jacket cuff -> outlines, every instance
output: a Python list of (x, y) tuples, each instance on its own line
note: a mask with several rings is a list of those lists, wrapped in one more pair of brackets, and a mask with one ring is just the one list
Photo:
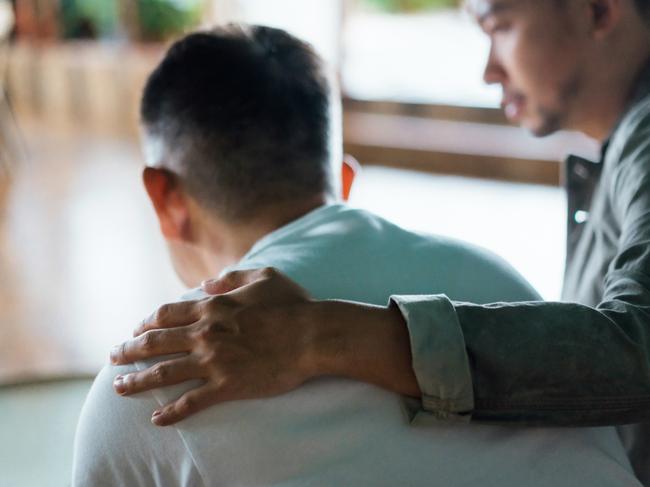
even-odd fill
[(464, 337), (453, 304), (445, 295), (430, 295), (428, 296), (391, 296), (389, 305), (396, 305), (406, 321), (410, 337), (413, 369), (422, 394), (420, 410), (415, 412), (413, 423), (427, 422), (432, 419), (469, 422), (474, 406), (474, 399), (472, 379)]

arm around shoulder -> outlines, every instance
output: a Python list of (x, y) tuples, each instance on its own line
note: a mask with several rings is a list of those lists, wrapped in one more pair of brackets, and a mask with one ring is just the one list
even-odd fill
[[(410, 331), (414, 367), (422, 391), (431, 390), (433, 383), (439, 391), (447, 391), (466, 390), (469, 370), (474, 402), (470, 412), (473, 420), (551, 425), (608, 425), (650, 421), (650, 262), (650, 107), (644, 112), (638, 110), (632, 124), (623, 127), (623, 137), (615, 137), (608, 156), (614, 175), (603, 176), (603, 187), (597, 197), (610, 199), (604, 204), (611, 206), (614, 223), (594, 230), (595, 239), (616, 238), (613, 257), (603, 256), (588, 262), (590, 275), (597, 275), (598, 282), (586, 283), (600, 289), (599, 303), (592, 307), (574, 303), (531, 302), (482, 305), (451, 303), (441, 308), (439, 296), (421, 299), (418, 313), (403, 312)], [(446, 414), (444, 401), (437, 405), (423, 400), (422, 408), (439, 416)], [(456, 360), (445, 359), (451, 368), (441, 375), (435, 354), (452, 355)], [(445, 337), (458, 337), (451, 349)], [(606, 210), (594, 218), (609, 218)], [(601, 267), (607, 269), (606, 274), (597, 272)]]

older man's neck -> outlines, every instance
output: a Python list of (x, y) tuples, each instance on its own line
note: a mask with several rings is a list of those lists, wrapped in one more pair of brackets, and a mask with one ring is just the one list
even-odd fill
[(255, 219), (240, 223), (223, 222), (215, 220), (209, 231), (211, 235), (205, 246), (210, 248), (214, 264), (211, 269), (228, 267), (237, 263), (247, 254), (256, 242), (276, 230), (298, 219), (317, 208), (333, 202), (333, 198), (326, 195), (320, 195), (301, 201), (293, 201), (289, 203), (281, 203), (264, 209), (264, 214)]

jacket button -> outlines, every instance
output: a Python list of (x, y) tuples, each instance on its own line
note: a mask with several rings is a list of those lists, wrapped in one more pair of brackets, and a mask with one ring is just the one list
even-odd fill
[(582, 164), (578, 163), (573, 166), (573, 173), (582, 179), (588, 179), (590, 175), (590, 171)]

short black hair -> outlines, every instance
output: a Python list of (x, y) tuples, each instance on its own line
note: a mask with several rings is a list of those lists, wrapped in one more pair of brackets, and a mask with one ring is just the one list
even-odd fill
[(256, 25), (230, 24), (206, 31), (193, 33), (173, 43), (161, 62), (148, 78), (141, 101), (141, 120), (147, 134), (160, 138), (168, 154), (173, 152), (183, 184), (202, 206), (219, 211), (220, 216), (229, 220), (248, 220), (270, 205), (304, 199), (332, 192), (331, 141), (332, 119), (330, 82), (323, 62), (310, 45), (279, 29)]
[(650, 0), (635, 0), (635, 3), (638, 10), (644, 18), (648, 21), (650, 21)]

